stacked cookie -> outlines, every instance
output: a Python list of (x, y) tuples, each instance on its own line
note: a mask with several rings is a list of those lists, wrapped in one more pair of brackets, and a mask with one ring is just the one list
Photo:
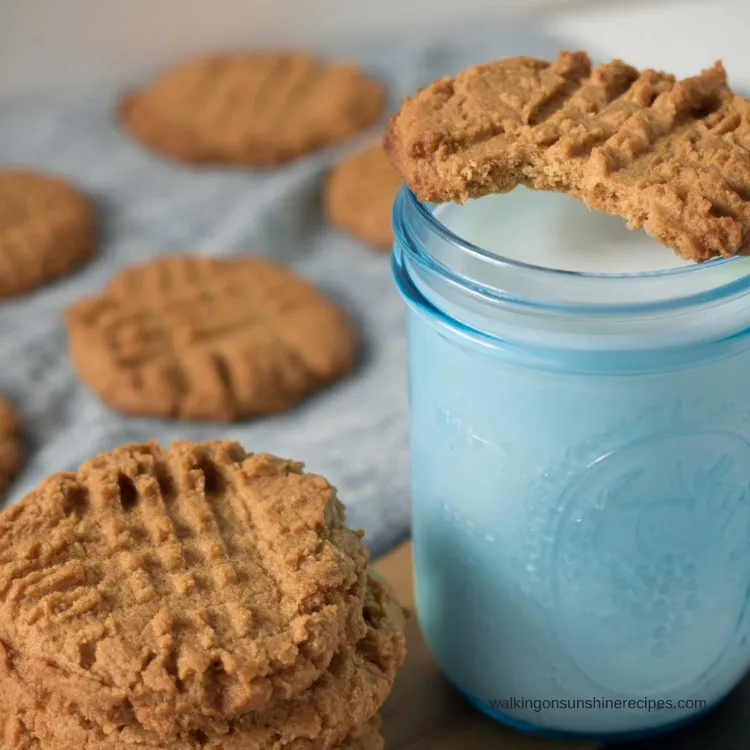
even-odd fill
[(74, 473), (53, 474), (19, 503), (0, 514), (0, 746), (5, 750), (32, 748), (63, 750), (93, 749), (266, 750), (329, 748), (381, 748), (377, 714), (404, 659), (403, 614), (387, 585), (371, 572), (361, 534), (348, 528), (335, 489), (322, 477), (305, 473), (301, 464), (264, 454), (247, 454), (236, 442), (217, 441), (198, 444), (178, 441), (167, 451), (154, 442), (124, 446), (86, 462)]

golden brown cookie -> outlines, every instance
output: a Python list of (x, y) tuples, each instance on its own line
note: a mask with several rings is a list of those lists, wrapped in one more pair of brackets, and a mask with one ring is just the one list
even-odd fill
[(216, 55), (189, 59), (166, 71), (144, 89), (125, 97), (120, 106), (119, 117), (123, 126), (144, 145), (154, 151), (186, 162), (267, 166), (287, 162), (305, 153), (338, 143), (373, 124), (383, 111), (385, 96), (384, 86), (354, 66), (338, 63), (325, 63), (306, 53), (258, 52), (254, 53)]
[[(17, 721), (25, 727), (24, 736), (31, 735), (41, 740), (42, 745), (59, 750), (129, 750), (134, 747), (140, 750), (237, 750), (307, 750), (314, 747), (326, 748), (355, 739), (359, 748), (372, 746), (372, 730), (377, 731), (377, 711), (390, 693), (396, 672), (404, 660), (404, 618), (388, 587), (373, 577), (369, 582), (364, 611), (367, 633), (352, 650), (339, 652), (334, 658), (330, 667), (310, 689), (294, 698), (274, 703), (266, 708), (251, 712), (225, 722), (210, 722), (203, 727), (163, 741), (134, 725), (110, 725), (105, 728), (82, 716), (78, 708), (63, 703), (61, 697), (51, 695), (43, 680), (33, 688), (6, 666), (14, 660), (5, 659), (6, 669), (0, 672), (0, 685), (4, 701)], [(363, 730), (368, 721), (374, 722)]]
[(0, 396), (0, 498), (20, 470), (23, 460), (23, 453), (20, 438), (20, 419), (16, 411), (7, 400)]
[[(34, 731), (35, 717), (24, 710), (12, 710), (0, 704), (0, 749), (5, 750), (61, 750), (57, 746), (40, 741)], [(380, 731), (381, 720), (378, 714), (340, 744), (335, 746), (332, 750), (384, 750), (385, 746)], [(81, 748), (91, 748), (91, 745), (82, 745)], [(137, 750), (139, 746), (131, 746), (133, 750)]]
[(494, 192), (506, 192), (518, 185), (565, 192), (584, 201), (589, 207), (626, 218), (630, 228), (645, 227), (649, 234), (687, 259), (698, 261), (750, 251), (750, 102), (732, 93), (720, 63), (692, 78), (677, 81), (673, 75), (647, 70), (641, 72), (618, 60), (593, 68), (587, 54), (562, 52), (554, 63), (521, 56), (469, 68), (454, 78), (441, 79), (404, 102), (401, 111), (391, 119), (385, 143), (392, 160), (420, 201), (464, 201)]
[(0, 640), (11, 654), (12, 671), (27, 683), (44, 685), (51, 693), (63, 696), (93, 721), (121, 726), (138, 723), (164, 737), (214, 719), (220, 721), (300, 693), (322, 675), (339, 649), (353, 646), (366, 632), (362, 609), (365, 592), (367, 553), (359, 535), (345, 526), (343, 507), (325, 478), (303, 473), (301, 464), (263, 454), (247, 454), (237, 442), (217, 441), (198, 443), (175, 442), (168, 451), (153, 442), (122, 447), (83, 463), (76, 473), (57, 473), (0, 515)]
[(89, 199), (67, 182), (54, 176), (21, 169), (0, 171), (0, 299), (20, 295), (33, 288), (67, 274), (88, 259), (94, 253), (97, 235), (94, 211)]
[(394, 169), (383, 149), (382, 143), (378, 141), (347, 159), (333, 169), (326, 182), (324, 193), (324, 214), (332, 224), (379, 249), (386, 251), (390, 249), (393, 239), (391, 224), (391, 211), (401, 180), (399, 173)]
[(347, 374), (355, 359), (355, 334), (345, 314), (311, 285), (289, 271), (266, 260), (246, 256), (224, 259), (180, 255), (164, 257), (119, 272), (101, 294), (78, 302), (66, 311), (70, 356), (80, 379), (112, 407), (127, 413), (161, 417), (228, 421), (288, 410), (306, 396)]

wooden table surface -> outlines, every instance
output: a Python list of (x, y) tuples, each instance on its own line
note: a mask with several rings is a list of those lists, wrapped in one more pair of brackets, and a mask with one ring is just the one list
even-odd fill
[[(467, 704), (440, 674), (420, 633), (416, 616), (409, 619), (407, 631), (407, 661), (397, 679), (393, 693), (383, 709), (386, 750), (561, 750), (596, 750), (596, 745), (550, 741), (519, 734), (503, 727), (485, 717)], [(607, 750), (750, 750), (750, 677), (717, 709), (705, 718), (682, 731), (649, 741), (607, 747)], [(407, 543), (377, 562), (376, 567), (393, 585), (402, 603), (411, 608), (414, 603), (411, 545)]]

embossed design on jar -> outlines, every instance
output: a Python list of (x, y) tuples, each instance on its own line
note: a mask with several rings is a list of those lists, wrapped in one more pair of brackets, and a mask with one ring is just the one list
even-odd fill
[(505, 459), (508, 453), (507, 447), (479, 434), (476, 428), (460, 418), (443, 406), (439, 405), (436, 408), (436, 421), (439, 427), (445, 430), (462, 443), (473, 448), (486, 448), (497, 454), (498, 458)]
[(448, 524), (459, 531), (459, 533), (473, 540), (479, 540), (493, 545), (497, 540), (496, 536), (487, 528), (477, 523), (467, 514), (445, 500), (437, 500), (436, 503), (439, 507), (442, 515)]
[(553, 543), (547, 565), (550, 599), (556, 632), (567, 653), (583, 673), (603, 689), (634, 696), (691, 692), (735, 657), (739, 642), (749, 625), (747, 601), (750, 588), (750, 488), (748, 484), (750, 444), (735, 432), (701, 429), (688, 431), (674, 430), (615, 449), (592, 462), (577, 475), (558, 502)]
[[(529, 625), (538, 624), (534, 637), (550, 663), (555, 665), (556, 681), (564, 691), (578, 696), (583, 691), (598, 691), (611, 697), (630, 697), (628, 685), (615, 684), (613, 679), (623, 657), (600, 648), (601, 661), (588, 676), (585, 671), (586, 661), (577, 657), (598, 635), (584, 618), (572, 646), (566, 636), (569, 626), (564, 630), (558, 626), (557, 604), (560, 588), (555, 566), (566, 564), (565, 557), (560, 562), (553, 557), (563, 554), (556, 542), (563, 518), (568, 518), (567, 506), (571, 499), (570, 488), (576, 487), (583, 473), (602, 457), (654, 438), (678, 435), (700, 435), (717, 432), (737, 437), (744, 447), (750, 426), (750, 408), (747, 403), (725, 398), (719, 391), (694, 397), (677, 397), (652, 403), (639, 411), (627, 410), (627, 400), (621, 410), (614, 407), (609, 415), (601, 415), (597, 422), (606, 428), (590, 432), (586, 440), (561, 446), (556, 460), (549, 460), (540, 466), (527, 490), (530, 502), (526, 504), (523, 536), (519, 541), (523, 564), (517, 568), (518, 589), (545, 614), (537, 620), (529, 620)], [(707, 674), (699, 675), (680, 695), (668, 690), (660, 696), (653, 691), (653, 697), (719, 697), (735, 683), (750, 662), (750, 642), (741, 642), (750, 629), (744, 608), (733, 642), (728, 643), (723, 659), (723, 669), (718, 665)], [(731, 471), (742, 487), (750, 487), (750, 465), (735, 464)], [(705, 455), (699, 464), (704, 467), (709, 460)], [(744, 591), (737, 597), (742, 601), (748, 599)], [(603, 565), (604, 561), (596, 560), (594, 565)], [(662, 680), (661, 684), (669, 685), (672, 681)], [(598, 680), (604, 670), (606, 679)]]

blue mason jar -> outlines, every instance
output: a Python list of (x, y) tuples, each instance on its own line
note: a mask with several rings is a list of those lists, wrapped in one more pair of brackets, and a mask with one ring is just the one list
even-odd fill
[(402, 187), (394, 207), (393, 273), (407, 307), (414, 559), (418, 617), (427, 642), (445, 675), (482, 711), (513, 726), (547, 734), (607, 738), (648, 734), (682, 724), (715, 705), (738, 683), (750, 661), (750, 259), (730, 259), (651, 273), (611, 275), (562, 272), (511, 261), (470, 244), (443, 227), (431, 207)]

